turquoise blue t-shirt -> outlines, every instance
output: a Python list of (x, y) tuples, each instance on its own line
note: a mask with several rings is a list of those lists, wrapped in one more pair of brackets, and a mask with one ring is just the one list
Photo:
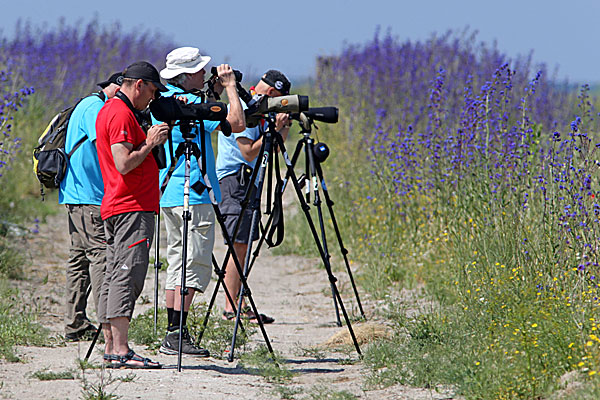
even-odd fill
[(83, 204), (100, 205), (104, 192), (104, 187), (95, 144), (96, 136), (95, 122), (98, 114), (105, 101), (96, 95), (90, 95), (82, 100), (75, 108), (70, 118), (67, 130), (65, 150), (68, 153), (73, 149), (80, 139), (87, 136), (87, 138), (72, 155), (69, 161), (65, 176), (61, 182), (59, 190), (59, 204)]
[[(185, 157), (181, 156), (177, 161), (176, 166), (165, 191), (161, 198), (160, 203), (160, 207), (168, 207), (183, 206), (184, 192)], [(207, 173), (217, 202), (221, 201), (221, 193), (215, 169), (215, 158), (210, 135), (219, 125), (219, 121), (208, 121), (204, 120), (205, 134), (205, 142), (206, 154), (204, 154)], [(168, 92), (162, 93), (163, 97), (175, 96), (185, 96), (188, 100), (188, 104), (196, 104), (202, 102), (200, 97), (192, 94), (176, 95), (183, 92), (183, 90), (174, 86), (167, 84)], [(207, 189), (203, 191), (201, 196), (197, 194), (194, 190), (190, 190), (189, 205), (204, 204), (211, 204)], [(198, 162), (193, 156), (190, 165), (190, 185), (192, 185), (200, 180), (204, 184)], [(173, 153), (175, 153), (179, 144), (184, 141), (179, 126), (174, 126), (172, 130)], [(171, 164), (171, 160), (169, 154), (169, 145), (168, 142), (164, 144), (167, 162), (166, 168), (160, 170), (159, 184), (161, 185), (166, 177)], [(200, 142), (200, 129), (199, 126), (191, 132), (197, 135), (192, 141), (197, 144), (200, 150), (202, 150)], [(152, 116), (153, 125), (161, 123)]]
[(261, 135), (261, 128), (257, 126), (253, 128), (246, 128), (243, 132), (237, 133), (232, 133), (228, 138), (220, 132), (218, 136), (218, 151), (216, 167), (217, 172), (217, 176), (219, 180), (229, 175), (236, 173), (244, 163), (254, 168), (258, 157), (248, 163), (243, 157), (237, 143), (237, 138), (245, 137), (255, 142)]

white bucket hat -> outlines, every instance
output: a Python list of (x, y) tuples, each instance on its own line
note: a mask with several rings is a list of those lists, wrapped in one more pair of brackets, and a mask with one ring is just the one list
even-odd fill
[(201, 55), (199, 49), (194, 47), (182, 47), (172, 50), (166, 57), (166, 68), (160, 71), (160, 76), (164, 79), (171, 79), (183, 73), (196, 73), (206, 66), (210, 62), (211, 57)]

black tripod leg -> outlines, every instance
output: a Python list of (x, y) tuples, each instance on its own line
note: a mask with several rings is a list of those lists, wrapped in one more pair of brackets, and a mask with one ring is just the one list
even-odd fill
[(366, 320), (366, 318), (360, 299), (350, 266), (348, 258), (348, 250), (344, 246), (333, 208), (334, 203), (329, 196), (322, 169), (319, 163), (316, 163), (317, 174), (322, 187), (326, 205), (327, 205), (335, 232), (345, 264), (360, 311), (362, 318)]
[[(267, 347), (273, 358), (275, 359), (272, 347), (263, 323), (258, 316), (260, 315), (255, 304), (247, 283), (246, 277), (244, 276), (242, 268), (236, 255), (234, 249), (233, 242), (227, 233), (223, 217), (215, 202), (213, 202), (214, 207), (217, 219), (221, 227), (223, 234), (228, 246), (229, 250), (232, 254), (234, 262), (242, 283), (243, 287), (246, 287), (248, 300), (255, 315), (257, 315), (257, 319), (259, 326)], [(233, 349), (229, 356), (229, 361), (233, 362)], [(239, 316), (240, 310), (238, 307), (237, 313)], [(235, 343), (235, 334), (234, 336), (233, 346)], [(214, 195), (210, 196), (214, 199)], [(239, 295), (241, 298), (241, 293)]]
[[(181, 273), (180, 296), (179, 330), (178, 351), (178, 360), (177, 369), (181, 373), (183, 339), (183, 319), (185, 307), (185, 296), (187, 295), (186, 280), (187, 256), (187, 250), (189, 221), (191, 217), (189, 209), (184, 204), (183, 219), (182, 248), (182, 266)], [(186, 158), (186, 174), (189, 183), (189, 158)]]
[(331, 270), (331, 267), (322, 247), (313, 221), (309, 211), (309, 206), (304, 200), (298, 181), (284, 146), (283, 140), (279, 134), (276, 134), (275, 137), (281, 150), (283, 156), (290, 176), (292, 180), (297, 196), (301, 204), (301, 208), (305, 214), (307, 221), (328, 275), (330, 281), (333, 286), (336, 297), (343, 315), (356, 350), (359, 355), (362, 354), (350, 321), (339, 292), (335, 283), (337, 279), (333, 274)]
[[(212, 203), (216, 218), (216, 219), (220, 226), (227, 245), (228, 249), (223, 265), (225, 269), (229, 258), (231, 255), (243, 285), (247, 288), (247, 296), (250, 304), (255, 315), (259, 315), (256, 305), (251, 294), (242, 268), (236, 255), (233, 243), (233, 239), (229, 236), (225, 225), (224, 218), (220, 211), (207, 174), (203, 170), (203, 179), (206, 185), (211, 203)], [(273, 358), (274, 361), (275, 359), (274, 353), (263, 323), (257, 318), (259, 326), (267, 347)], [(237, 222), (234, 231), (234, 239), (239, 229), (240, 221)], [(254, 171), (250, 184), (253, 185), (257, 171)], [(229, 357), (229, 361), (233, 362), (233, 350)], [(240, 311), (238, 307), (237, 313), (238, 315)], [(247, 196), (248, 198), (250, 195), (250, 190)], [(261, 148), (264, 148), (264, 142)], [(241, 210), (244, 212), (245, 208)], [(247, 203), (243, 206), (246, 207)]]
[[(247, 289), (244, 283), (241, 284), (239, 296), (233, 335), (229, 358), (229, 361), (232, 361), (236, 342), (238, 325), (241, 320), (241, 316), (243, 299), (246, 294)], [(257, 208), (253, 212), (252, 216), (250, 232), (248, 239), (247, 249), (245, 259), (244, 272), (243, 270), (244, 278), (245, 282), (249, 275), (249, 261), (250, 255), (252, 248), (252, 242), (251, 238), (253, 237), (257, 220), (259, 214)], [(256, 317), (258, 322), (262, 324), (262, 322), (259, 314), (255, 312)]]
[(156, 336), (157, 330), (158, 308), (159, 274), (162, 264), (159, 259), (160, 233), (160, 211), (155, 217), (155, 238), (154, 242), (155, 246), (155, 259), (154, 266), (155, 270), (154, 289), (154, 326), (153, 324), (154, 332)]
[[(201, 341), (209, 320), (212, 308), (213, 307), (221, 284), (223, 283), (226, 271), (219, 268), (217, 261), (213, 253), (212, 260), (213, 267), (218, 278), (217, 282), (209, 303), (206, 315), (205, 316), (202, 327), (199, 333), (196, 341), (196, 345), (199, 345)], [(232, 305), (234, 301), (230, 293), (225, 285), (223, 284), (224, 291), (226, 296)], [(234, 307), (234, 313), (236, 310)], [(243, 326), (240, 328), (244, 329)]]
[(103, 324), (99, 323), (99, 326), (93, 338), (89, 348), (84, 359), (84, 361), (87, 361), (91, 355), (91, 354), (96, 343), (102, 330), (102, 325)]
[[(84, 359), (86, 361), (88, 360), (91, 355), (91, 354), (102, 329), (102, 325), (101, 323), (97, 324), (99, 325), (88, 350)], [(90, 283), (87, 289), (86, 294), (86, 302), (89, 297), (92, 291), (91, 280)]]
[[(241, 203), (242, 207), (238, 218), (234, 227), (233, 233), (231, 237), (231, 242), (234, 243), (237, 237), (237, 234), (241, 225), (241, 217), (247, 209), (251, 197), (253, 193), (252, 189), (255, 182), (257, 178), (259, 169), (255, 167), (251, 176), (249, 184), (248, 189)], [(228, 248), (223, 261), (222, 265), (222, 269), (225, 270), (228, 262), (233, 250)], [(263, 154), (265, 146), (265, 141), (262, 142), (259, 154)], [(228, 234), (224, 229), (223, 234)], [(233, 301), (231, 304), (234, 305)]]
[[(312, 139), (308, 139), (306, 147), (307, 161), (307, 172), (309, 172), (312, 181), (314, 200), (313, 204), (316, 208), (321, 234), (321, 238), (324, 254), (329, 263), (331, 258), (328, 248), (325, 229), (318, 185), (317, 175), (313, 153), (314, 148)], [(337, 299), (336, 300), (334, 285), (330, 284), (336, 317), (336, 322), (338, 327), (342, 327)]]
[[(309, 141), (305, 140), (305, 174), (304, 172), (305, 180), (305, 201), (310, 204), (310, 178), (311, 174), (310, 167), (310, 162), (309, 147), (308, 145)], [(337, 309), (337, 304), (336, 307)]]
[[(271, 213), (263, 229), (256, 248), (252, 255), (252, 259), (249, 265), (249, 272), (250, 272), (259, 254), (266, 237), (268, 231), (272, 223), (274, 215)], [(293, 167), (295, 166), (305, 140), (303, 139), (298, 141), (291, 162)], [(287, 186), (287, 183), (289, 179), (289, 172), (286, 172), (286, 176), (285, 176), (281, 191), (282, 196)]]
[[(241, 282), (242, 282), (239, 295), (236, 317), (230, 352), (228, 360), (233, 361), (238, 326), (241, 316), (241, 307), (244, 296), (247, 296), (260, 328), (266, 339), (266, 331), (263, 323), (252, 297), (247, 283), (248, 269), (250, 258), (249, 256), (252, 248), (252, 240), (257, 225), (260, 206), (260, 198), (262, 191), (266, 172), (272, 158), (273, 148), (273, 138), (271, 134), (267, 133), (263, 138), (263, 142), (261, 146), (261, 151), (263, 155), (260, 167), (255, 169), (254, 173), (258, 173), (258, 178), (256, 190), (252, 203), (253, 210), (249, 236), (243, 271), (236, 263)], [(238, 224), (244, 216), (245, 209), (239, 213)], [(273, 356), (274, 360), (274, 356), (269, 340), (266, 341), (269, 350)], [(231, 251), (234, 252), (233, 245)], [(251, 183), (254, 184), (254, 179)], [(268, 191), (270, 193), (270, 186)]]

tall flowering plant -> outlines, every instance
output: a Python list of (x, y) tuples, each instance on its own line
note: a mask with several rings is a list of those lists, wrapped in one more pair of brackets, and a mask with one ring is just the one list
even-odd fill
[[(86, 24), (78, 23), (70, 24), (61, 19), (56, 27), (40, 27), (19, 21), (13, 36), (0, 36), (0, 60), (8, 60), (2, 80), (3, 137), (1, 167), (5, 167), (12, 156), (11, 182), (3, 182), (3, 199), (5, 204), (18, 204), (13, 200), (26, 193), (36, 196), (39, 187), (31, 171), (29, 152), (19, 152), (19, 148), (33, 148), (50, 117), (59, 111), (73, 104), (78, 99), (98, 90), (96, 83), (104, 80), (111, 74), (136, 61), (143, 60), (149, 61), (159, 68), (164, 64), (165, 55), (175, 46), (168, 40), (153, 32), (136, 30), (126, 31), (118, 24), (102, 25), (95, 19)], [(17, 120), (11, 121), (12, 113), (21, 106), (24, 96), (29, 96), (28, 108), (19, 113)], [(17, 78), (27, 87), (20, 89), (9, 82), (9, 77)], [(19, 137), (20, 141), (15, 138), (11, 130)], [(17, 214), (13, 208), (11, 214)]]
[(18, 88), (16, 78), (9, 69), (0, 70), (0, 179), (3, 175), (3, 171), (8, 167), (10, 162), (15, 156), (21, 145), (21, 138), (13, 135), (12, 128), (12, 122), (14, 119), (14, 115), (23, 104), (27, 96), (34, 92), (33, 87), (26, 87)]
[[(470, 398), (536, 398), (568, 371), (579, 370), (592, 377), (600, 373), (597, 315), (600, 308), (600, 217), (598, 155), (600, 125), (586, 84), (578, 92), (566, 83), (558, 83), (543, 65), (534, 66), (529, 55), (512, 59), (493, 48), (476, 42), (473, 36), (447, 34), (422, 42), (401, 42), (387, 34), (361, 46), (349, 46), (339, 55), (319, 59), (317, 89), (321, 102), (341, 107), (340, 142), (339, 174), (354, 173), (343, 177), (353, 212), (347, 229), (363, 233), (354, 244), (366, 267), (366, 285), (380, 278), (386, 291), (396, 282), (425, 281), (430, 294), (444, 307), (432, 330), (444, 332), (439, 362), (451, 361), (435, 369), (452, 373), (418, 378), (424, 370), (417, 365), (403, 379), (418, 384), (418, 379), (450, 383), (458, 376), (472, 377), (459, 385)], [(400, 358), (397, 363), (406, 367), (422, 356)], [(426, 345), (425, 359), (436, 359), (435, 349)], [(362, 174), (355, 167), (364, 165)]]
[(13, 68), (18, 68), (23, 80), (36, 88), (36, 92), (44, 96), (46, 104), (52, 104), (57, 108), (65, 107), (77, 98), (85, 95), (95, 88), (95, 83), (103, 80), (112, 73), (123, 69), (133, 62), (141, 60), (149, 61), (158, 67), (164, 65), (165, 55), (174, 47), (170, 40), (150, 31), (124, 31), (120, 24), (102, 25), (95, 19), (84, 25), (80, 23), (70, 24), (61, 18), (56, 28), (39, 27), (27, 23), (19, 22), (12, 38), (0, 38), (0, 54), (13, 60)]

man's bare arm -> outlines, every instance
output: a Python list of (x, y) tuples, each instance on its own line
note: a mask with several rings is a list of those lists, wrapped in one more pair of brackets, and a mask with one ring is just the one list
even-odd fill
[(217, 69), (220, 85), (225, 88), (229, 101), (229, 110), (227, 120), (230, 124), (232, 129), (232, 132), (237, 133), (244, 131), (246, 127), (245, 115), (237, 91), (235, 77), (233, 70), (228, 64), (221, 64)]
[[(252, 162), (258, 155), (260, 151), (262, 144), (262, 136), (255, 141), (245, 137), (241, 137), (237, 138), (237, 143), (241, 153), (244, 159), (248, 162)], [(285, 113), (279, 113), (276, 117), (276, 129), (281, 135), (284, 141), (286, 140), (288, 135), (289, 129), (289, 115)]]
[(260, 151), (262, 144), (262, 136), (255, 141), (254, 141), (246, 137), (241, 137), (236, 140), (241, 153), (243, 157), (247, 162), (251, 162), (256, 159)]
[(168, 126), (165, 122), (161, 124), (152, 126), (148, 131), (148, 135), (145, 141), (143, 142), (134, 149), (132, 144), (127, 142), (122, 142), (111, 145), (111, 150), (117, 171), (124, 175), (136, 168), (144, 161), (146, 157), (155, 146), (164, 144), (167, 138)]

